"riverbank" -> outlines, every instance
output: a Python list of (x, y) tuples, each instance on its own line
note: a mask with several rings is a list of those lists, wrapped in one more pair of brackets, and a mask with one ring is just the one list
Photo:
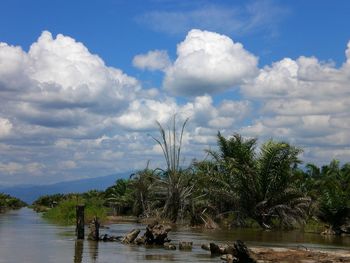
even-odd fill
[(26, 203), (19, 199), (10, 195), (3, 193), (0, 192), (0, 213), (5, 213), (6, 211), (19, 209), (27, 205)]
[[(274, 246), (271, 244), (266, 243), (261, 246), (251, 244), (256, 242), (252, 240), (249, 241), (249, 232), (253, 231), (259, 235), (262, 234), (266, 234), (266, 237), (273, 236), (273, 231), (265, 231), (259, 232), (255, 229), (241, 229), (242, 231), (246, 231), (247, 236), (246, 237), (247, 243), (252, 256), (259, 263), (313, 263), (350, 262), (350, 251), (345, 249), (346, 247), (341, 248), (337, 247), (328, 247), (320, 245), (304, 243), (305, 240), (300, 240), (300, 243), (280, 243), (280, 246)], [(179, 232), (182, 234), (188, 232), (192, 234), (194, 232), (203, 234), (207, 233), (212, 237), (219, 235), (221, 240), (221, 244), (231, 244), (237, 239), (241, 238), (240, 234), (236, 232), (233, 234), (230, 240), (226, 237), (222, 240), (223, 236), (220, 234), (225, 232), (225, 230), (212, 230), (196, 229), (177, 225), (175, 232), (170, 232), (169, 235), (170, 239), (175, 238), (171, 243), (174, 247), (178, 245), (179, 240), (177, 236)], [(117, 217), (113, 217), (113, 221), (118, 225), (125, 223), (136, 223), (136, 217), (127, 217), (119, 216)], [(193, 242), (193, 253), (197, 253), (198, 249), (203, 246), (195, 239), (187, 239), (186, 241)], [(287, 231), (279, 234), (293, 240), (289, 234), (293, 231)], [(332, 238), (342, 238), (337, 236), (326, 237), (319, 234), (317, 234), (318, 237), (330, 240)], [(212, 262), (222, 262), (222, 260), (214, 257)], [(257, 241), (262, 243), (267, 241), (265, 237)], [(218, 242), (214, 239), (208, 242)], [(278, 240), (269, 240), (275, 242)], [(180, 251), (176, 253), (184, 253)], [(207, 257), (211, 257), (209, 253)], [(111, 221), (112, 226), (114, 225)]]
[(341, 262), (350, 262), (350, 250), (345, 250), (313, 249), (300, 247), (300, 248), (269, 247), (250, 247), (251, 251), (253, 252), (259, 263), (267, 263), (274, 262), (282, 263), (280, 262), (289, 263), (328, 263), (332, 262), (336, 263)]

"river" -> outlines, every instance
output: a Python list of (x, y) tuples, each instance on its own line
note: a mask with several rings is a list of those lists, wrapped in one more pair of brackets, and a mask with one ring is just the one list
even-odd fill
[[(181, 241), (193, 241), (194, 245), (192, 252), (172, 251), (156, 248), (145, 248), (141, 246), (128, 246), (115, 242), (106, 242), (76, 241), (74, 235), (74, 227), (59, 226), (46, 222), (41, 216), (30, 209), (24, 208), (16, 211), (10, 211), (4, 214), (0, 214), (0, 263), (18, 263), (22, 262), (31, 263), (58, 263), (72, 262), (76, 263), (89, 262), (97, 263), (124, 262), (210, 262), (221, 262), (220, 258), (212, 258), (207, 251), (201, 249), (200, 244), (214, 241), (218, 243), (240, 239), (244, 241), (250, 246), (271, 246), (294, 247), (301, 246), (324, 249), (348, 249), (350, 245), (350, 237), (325, 237), (318, 234), (302, 233), (298, 231), (281, 232), (277, 231), (263, 231), (246, 229), (205, 231), (196, 229), (176, 229), (168, 234), (175, 244)], [(101, 228), (100, 232), (115, 235), (123, 235), (133, 228), (145, 229), (145, 225), (126, 223), (128, 224), (113, 224), (106, 230)]]

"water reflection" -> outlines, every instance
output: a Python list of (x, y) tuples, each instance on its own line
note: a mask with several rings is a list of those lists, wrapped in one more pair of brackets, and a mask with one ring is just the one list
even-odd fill
[(144, 257), (145, 260), (151, 260), (168, 261), (175, 261), (175, 258), (173, 254), (146, 254)]
[(74, 263), (82, 263), (83, 255), (83, 251), (84, 241), (82, 240), (76, 240), (75, 242), (74, 259)]
[(99, 243), (95, 241), (88, 241), (89, 251), (90, 259), (91, 257), (91, 262), (95, 263), (97, 262), (98, 254), (98, 249)]

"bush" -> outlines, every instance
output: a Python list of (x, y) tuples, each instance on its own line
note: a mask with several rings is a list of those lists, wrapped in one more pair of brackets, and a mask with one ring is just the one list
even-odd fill
[(1, 193), (0, 194), (0, 212), (1, 210), (14, 209), (18, 209), (27, 205), (26, 203), (19, 199), (15, 197), (13, 197), (7, 194)]
[(96, 199), (90, 200), (86, 204), (84, 201), (76, 199), (68, 199), (60, 203), (55, 207), (44, 213), (44, 218), (56, 223), (64, 225), (71, 225), (75, 224), (76, 220), (76, 206), (80, 203), (85, 203), (86, 207), (85, 208), (85, 222), (90, 222), (96, 215), (101, 221), (105, 220), (107, 212), (107, 208), (103, 206), (103, 200)]

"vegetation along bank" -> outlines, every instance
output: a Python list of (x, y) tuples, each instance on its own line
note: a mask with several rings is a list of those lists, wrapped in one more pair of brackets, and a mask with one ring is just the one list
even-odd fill
[(320, 167), (313, 164), (303, 164), (299, 157), (303, 150), (283, 141), (268, 140), (259, 146), (255, 138), (244, 138), (238, 133), (226, 138), (219, 132), (217, 136), (217, 150), (206, 150), (208, 156), (203, 160), (195, 160), (187, 167), (180, 166), (182, 139), (187, 120), (178, 130), (174, 119), (168, 131), (159, 124), (160, 137), (154, 139), (162, 149), (165, 162), (165, 168), (150, 169), (148, 165), (145, 169), (136, 172), (127, 179), (120, 179), (104, 191), (92, 191), (82, 194), (77, 194), (42, 196), (32, 204), (39, 211), (45, 211), (44, 216), (59, 223), (74, 224), (75, 204), (86, 203), (87, 221), (98, 215), (101, 221), (107, 220), (107, 216), (133, 215), (141, 219), (156, 218), (175, 223), (184, 222), (194, 226), (214, 228), (221, 224), (232, 227), (259, 227), (264, 229), (283, 228), (281, 229), (302, 228), (307, 231), (315, 231), (338, 235), (350, 233), (350, 163), (340, 164), (337, 160), (333, 160), (327, 165)]

